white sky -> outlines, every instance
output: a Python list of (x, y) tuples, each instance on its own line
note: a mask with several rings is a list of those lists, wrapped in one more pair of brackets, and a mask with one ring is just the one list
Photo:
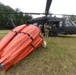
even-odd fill
[[(37, 12), (41, 13), (39, 12), (44, 13), (45, 12), (46, 0), (0, 0), (0, 2), (4, 3), (3, 4), (11, 6), (13, 9), (20, 8), (22, 12), (36, 12), (39, 13)], [(56, 14), (76, 14), (76, 0), (52, 0), (52, 4), (50, 8), (50, 12)]]

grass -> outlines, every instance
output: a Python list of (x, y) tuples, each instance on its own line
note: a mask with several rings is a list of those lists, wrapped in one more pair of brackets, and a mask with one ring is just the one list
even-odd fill
[(4, 37), (10, 30), (0, 30), (0, 38)]
[[(18, 63), (13, 66), (7, 71), (5, 72), (1, 70), (0, 73), (0, 75), (76, 75), (76, 36), (61, 36), (57, 37), (53, 37), (45, 38), (45, 41), (46, 39), (48, 45), (46, 46), (49, 48), (45, 48), (41, 47), (37, 49), (30, 54), (25, 58)], [(2, 38), (4, 35), (1, 34), (0, 37)]]

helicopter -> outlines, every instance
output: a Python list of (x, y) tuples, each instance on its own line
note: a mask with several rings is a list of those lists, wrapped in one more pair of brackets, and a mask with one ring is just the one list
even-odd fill
[[(43, 17), (36, 18), (29, 21), (28, 23), (31, 23), (29, 24), (34, 23), (43, 24), (43, 26), (46, 22), (49, 26), (49, 36), (57, 36), (59, 34), (65, 34), (63, 35), (70, 34), (76, 34), (76, 24), (69, 19), (68, 18), (64, 19), (66, 18), (52, 17), (52, 15), (61, 15), (66, 16), (70, 16), (72, 15), (62, 14), (50, 14), (49, 11), (50, 5), (51, 7), (52, 0), (47, 0), (45, 12), (45, 16)], [(43, 12), (43, 14), (44, 14), (44, 13)], [(74, 14), (74, 16), (75, 16), (75, 15)], [(44, 33), (44, 30), (43, 31)]]
[[(2, 13), (4, 12), (0, 13), (1, 14), (28, 14), (37, 15), (41, 15), (41, 14), (45, 16), (41, 17), (35, 18), (34, 19), (27, 21), (27, 25), (37, 23), (38, 25), (41, 24), (44, 26), (44, 25), (46, 22), (49, 26), (49, 36), (57, 36), (59, 34), (76, 34), (76, 24), (70, 20), (68, 19), (56, 17), (53, 17), (51, 16), (55, 14), (49, 13), (49, 10), (52, 3), (52, 0), (47, 0), (46, 4), (45, 13), (18, 13), (6, 12)], [(65, 15), (67, 14), (57, 14), (60, 15)], [(44, 32), (44, 29), (41, 30)], [(69, 16), (70, 16), (72, 15), (67, 15)], [(14, 27), (15, 27), (15, 26), (14, 25)]]

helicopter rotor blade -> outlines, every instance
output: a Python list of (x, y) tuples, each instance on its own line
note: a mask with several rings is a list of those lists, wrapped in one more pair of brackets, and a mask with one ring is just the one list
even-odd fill
[(64, 16), (76, 16), (75, 14), (50, 14), (53, 15), (58, 15), (61, 16), (59, 15)]
[(52, 2), (52, 0), (47, 0), (46, 4), (45, 15), (48, 15), (49, 14), (49, 10)]
[(0, 12), (0, 14), (27, 14), (38, 15), (45, 15), (45, 13), (35, 13), (23, 12), (15, 13), (17, 12)]

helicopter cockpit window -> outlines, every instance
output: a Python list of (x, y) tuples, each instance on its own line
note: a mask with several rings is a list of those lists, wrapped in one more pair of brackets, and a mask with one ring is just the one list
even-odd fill
[(59, 22), (59, 27), (62, 27), (62, 22)]
[(72, 23), (71, 25), (70, 21), (66, 21), (65, 23), (65, 27), (72, 27)]
[(71, 21), (74, 26), (76, 27), (76, 24), (75, 23)]

